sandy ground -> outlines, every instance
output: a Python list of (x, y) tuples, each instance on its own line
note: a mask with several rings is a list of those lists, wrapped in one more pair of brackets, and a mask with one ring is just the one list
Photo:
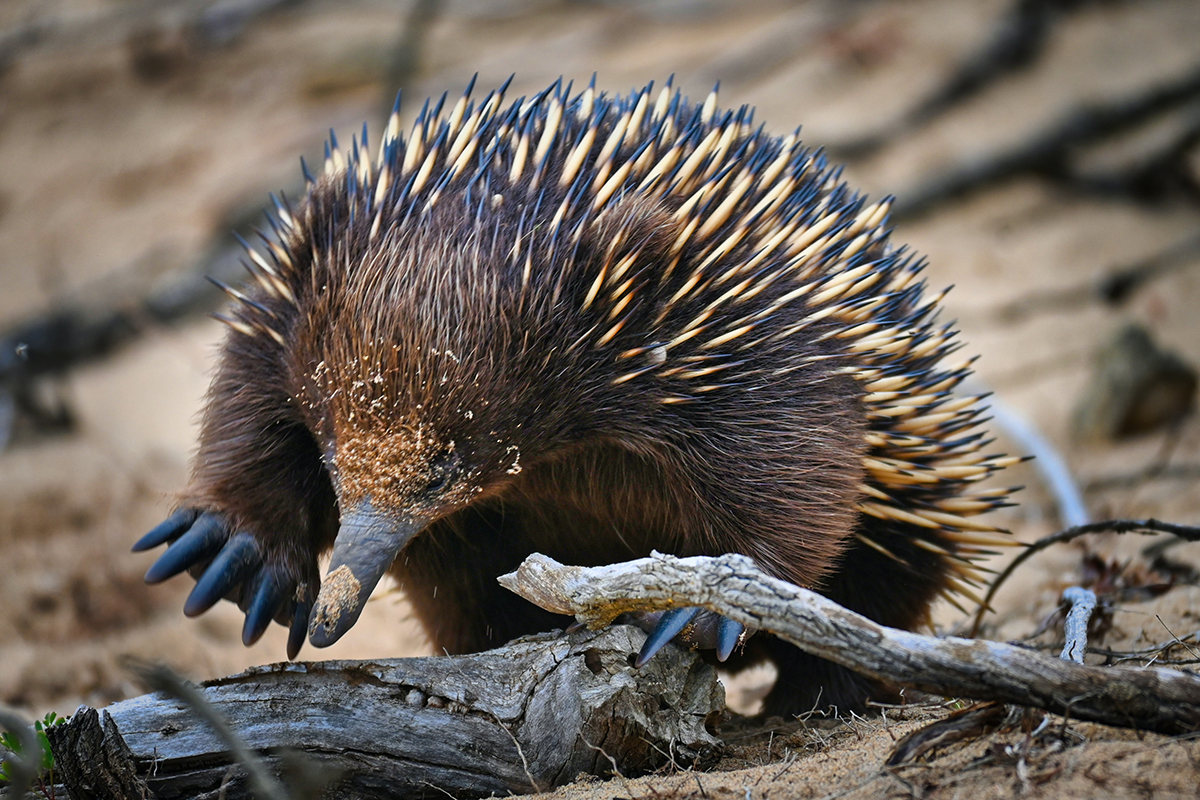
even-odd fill
[[(265, 191), (297, 184), (296, 156), (316, 157), (328, 126), (348, 132), (374, 116), (391, 88), (377, 78), (402, 27), (403, 10), (385, 2), (314, 2), (263, 17), (223, 45), (196, 43), (174, 27), (187, 3), (167, 3), (152, 17), (138, 3), (109, 0), (12, 0), (0, 6), (0, 24), (12, 30), (54, 19), (47, 32), (14, 54), (0, 80), (0, 324), (10, 325), (66, 300), (101, 297), (112, 283), (148, 285), (192, 264), (246, 206), (265, 202)], [(67, 403), (78, 421), (73, 433), (20, 439), (0, 456), (0, 698), (33, 714), (106, 704), (141, 692), (121, 666), (124, 656), (165, 660), (194, 680), (282, 658), (285, 632), (276, 627), (250, 650), (239, 645), (240, 614), (226, 606), (190, 621), (180, 614), (186, 580), (148, 588), (140, 580), (150, 558), (128, 554), (129, 544), (165, 514), (184, 477), (220, 326), (201, 319), (151, 333), (109, 360), (77, 369), (39, 388)], [(800, 125), (810, 144), (837, 143), (877, 129), (912, 105), (990, 35), (1004, 2), (722, 2), (714, 0), (579, 3), (496, 0), (448, 3), (425, 37), (420, 74), (404, 88), (408, 98), (461, 89), (474, 71), (487, 88), (515, 73), (514, 95), (538, 90), (562, 75), (618, 91), (675, 73), (677, 84), (696, 97), (720, 79), (725, 104), (750, 103), (777, 133)], [(1007, 321), (996, 312), (1015, 300), (1072, 286), (1155, 253), (1197, 230), (1196, 206), (1079, 194), (1022, 177), (901, 224), (897, 236), (928, 256), (931, 286), (956, 285), (945, 304), (979, 361), (979, 378), (1058, 446), (1081, 483), (1136, 473), (1151, 464), (1196, 465), (1200, 458), (1200, 424), (1194, 415), (1176, 428), (1113, 445), (1079, 445), (1070, 436), (1071, 411), (1085, 389), (1096, 345), (1133, 320), (1194, 365), (1200, 361), (1200, 263), (1157, 278), (1117, 309), (1093, 303)], [(837, 726), (789, 725), (736, 741), (718, 771), (577, 784), (555, 793), (562, 798), (943, 797), (1193, 797), (1200, 778), (1200, 744), (1073, 723), (1061, 737), (1027, 742), (1021, 731), (973, 740), (920, 765), (886, 773), (879, 768), (897, 737), (947, 711), (909, 710)], [(873, 194), (902, 193), (923, 178), (1020, 141), (1075, 105), (1136, 91), (1194, 66), (1200, 58), (1200, 2), (1146, 1), (1088, 4), (1054, 28), (1042, 58), (916, 132), (847, 167), (847, 179)], [(1004, 639), (1030, 636), (1054, 611), (1062, 588), (1080, 582), (1089, 555), (1136, 584), (1154, 581), (1140, 552), (1149, 539), (1107, 536), (1053, 550), (1029, 563), (1000, 594), (986, 635)], [(1155, 598), (1129, 593), (1112, 601), (1103, 648), (1146, 649), (1200, 629), (1200, 591), (1193, 576)], [(1200, 482), (1194, 472), (1086, 492), (1093, 517), (1154, 517), (1185, 523), (1200, 522)], [(399, 595), (386, 592), (373, 601), (352, 634), (322, 656), (346, 658), (426, 654), (428, 648)], [(1029, 487), (1001, 522), (1029, 542), (1059, 526), (1056, 508), (1034, 469), (1023, 465), (1006, 477)], [(1101, 166), (1154, 146), (1174, 123), (1170, 118), (1094, 150)], [(1170, 549), (1171, 561), (1200, 568), (1200, 544)], [(756, 691), (754, 678), (732, 688), (731, 698), (747, 708)], [(955, 629), (964, 615), (947, 605), (936, 614), (942, 630)]]

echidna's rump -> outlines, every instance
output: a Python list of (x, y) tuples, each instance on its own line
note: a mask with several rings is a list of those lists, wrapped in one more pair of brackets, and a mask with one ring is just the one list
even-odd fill
[[(1006, 503), (1009, 490), (970, 488), (1014, 459), (984, 454), (975, 398), (953, 395), (971, 362), (944, 363), (957, 344), (920, 279), (921, 262), (888, 241), (887, 200), (869, 205), (793, 135), (778, 139), (753, 126), (751, 110), (722, 111), (714, 95), (693, 106), (670, 86), (614, 97), (561, 83), (506, 105), (503, 90), (421, 110), (407, 138), (394, 112), (377, 155), (370, 155), (365, 131), (346, 151), (331, 140), (323, 174), (293, 209), (280, 202), (261, 253), (249, 249), (256, 286), (224, 318), (231, 330), (209, 397), (191, 483), (179, 512), (141, 541), (137, 549), (173, 542), (146, 577), (157, 582), (190, 567), (199, 579), (184, 612), (198, 614), (226, 595), (247, 611), (243, 640), (254, 642), (273, 618), (291, 626), (290, 657), (308, 637), (328, 645), (352, 626), (372, 589), (388, 570), (401, 583), (437, 650), (472, 651), (565, 623), (501, 589), (494, 580), (536, 550), (568, 563), (605, 564), (659, 550), (683, 555), (743, 552), (780, 577), (811, 587), (885, 624), (909, 628), (923, 622), (936, 595), (968, 594), (973, 558), (1006, 538), (976, 516)], [(815, 703), (854, 707), (883, 689), (763, 635), (750, 641), (734, 663), (770, 656), (781, 671), (767, 711), (805, 711)], [(652, 648), (679, 632), (725, 656), (744, 638), (736, 625), (677, 612), (660, 620)], [(316, 557), (333, 547), (331, 568), (322, 586)]]

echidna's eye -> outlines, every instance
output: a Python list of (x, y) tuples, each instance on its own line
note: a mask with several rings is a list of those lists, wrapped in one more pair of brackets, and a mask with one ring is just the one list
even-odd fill
[(459, 460), (457, 453), (450, 451), (438, 455), (430, 464), (430, 481), (426, 490), (431, 494), (442, 491), (450, 485), (458, 470)]

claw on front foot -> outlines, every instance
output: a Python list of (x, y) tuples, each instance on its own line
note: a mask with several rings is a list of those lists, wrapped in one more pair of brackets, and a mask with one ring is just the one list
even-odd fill
[(141, 552), (175, 540), (186, 531), (191, 528), (201, 514), (200, 509), (184, 508), (175, 512), (166, 520), (158, 525), (136, 542), (132, 548), (132, 552)]
[(295, 660), (308, 635), (309, 623), (313, 602), (309, 599), (297, 602), (289, 632), (287, 647), (287, 655), (289, 660)]
[(681, 633), (702, 609), (698, 607), (688, 607), (668, 610), (662, 614), (654, 628), (649, 634), (634, 663), (635, 668), (640, 668), (672, 639)]
[(245, 646), (251, 646), (263, 635), (272, 620), (281, 609), (288, 598), (291, 582), (274, 571), (264, 572), (258, 581), (248, 605), (242, 633), (242, 641)]
[[(186, 526), (172, 527), (172, 531), (178, 530), (174, 535), (160, 542), (171, 541), (169, 547), (147, 571), (144, 578), (147, 583), (153, 584), (161, 582), (176, 575), (197, 564), (212, 558), (220, 551), (228, 538), (228, 534), (218, 516), (211, 514), (201, 514), (193, 523)], [(135, 545), (135, 549), (152, 536), (157, 537), (163, 526), (158, 527)], [(156, 545), (148, 544), (143, 549)]]
[(225, 544), (200, 577), (184, 604), (185, 616), (194, 617), (206, 611), (262, 567), (262, 560), (256, 540), (247, 533), (238, 533)]
[(633, 615), (633, 622), (648, 632), (648, 636), (634, 663), (638, 669), (645, 664), (671, 640), (676, 638), (680, 643), (694, 648), (714, 650), (718, 660), (722, 662), (726, 661), (739, 644), (743, 643), (749, 634), (743, 624), (697, 607), (686, 607), (666, 611)]
[(244, 645), (252, 645), (261, 637), (273, 619), (289, 627), (288, 658), (295, 659), (305, 638), (312, 604), (312, 590), (301, 588), (284, 563), (265, 554), (260, 540), (250, 533), (235, 530), (221, 514), (186, 507), (177, 511), (139, 540), (132, 548), (136, 553), (167, 544), (167, 549), (145, 574), (146, 583), (159, 583), (189, 569), (198, 580), (185, 603), (184, 611), (187, 616), (198, 616), (224, 598), (237, 601), (246, 614), (242, 635)]
[(718, 617), (717, 630), (716, 636), (717, 640), (715, 648), (718, 660), (722, 662), (726, 661), (736, 647), (741, 641), (746, 629), (742, 624), (724, 617)]

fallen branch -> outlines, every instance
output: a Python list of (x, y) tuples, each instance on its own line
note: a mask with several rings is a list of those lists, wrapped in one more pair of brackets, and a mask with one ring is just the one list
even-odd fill
[(162, 0), (139, 0), (101, 9), (92, 13), (73, 13), (57, 15), (45, 12), (32, 14), (28, 20), (0, 30), (0, 73), (9, 68), (28, 51), (39, 48), (54, 50), (77, 48), (85, 43), (93, 47), (127, 41), (131, 34), (149, 28), (172, 28), (186, 31), (198, 44), (212, 46), (227, 45), (237, 38), (252, 22), (300, 4), (303, 0)]
[[(978, 739), (995, 731), (1012, 727), (1019, 721), (1040, 718), (1039, 731), (1045, 729), (1047, 718), (1042, 714), (1026, 707), (989, 701), (956, 712), (908, 734), (898, 743), (886, 762), (887, 767), (911, 762), (936, 749), (955, 742)], [(1070, 607), (1064, 625), (1066, 643), (1061, 650), (1060, 659), (1082, 664), (1084, 655), (1088, 652), (1087, 637), (1089, 623), (1097, 602), (1094, 592), (1078, 587), (1070, 587), (1063, 592), (1063, 599)], [(1032, 733), (1022, 746), (1028, 746)]]
[[(192, 796), (217, 791), (231, 800), (249, 796), (245, 766), (252, 761), (289, 784), (289, 765), (305, 764), (309, 774), (342, 774), (332, 793), (339, 798), (416, 798), (438, 793), (469, 797), (545, 790), (574, 780), (581, 773), (607, 775), (614, 766), (627, 776), (655, 769), (665, 763), (708, 764), (720, 745), (705, 727), (724, 712), (724, 696), (714, 669), (692, 654), (674, 647), (638, 671), (628, 664), (645, 634), (627, 625), (601, 631), (533, 636), (489, 652), (465, 656), (377, 661), (275, 664), (204, 684), (198, 700), (173, 687), (172, 696), (156, 693), (118, 703), (97, 714), (84, 708), (51, 735), (56, 761), (74, 777), (80, 796), (99, 797), (91, 787), (113, 785), (109, 772), (139, 776), (158, 797)], [(90, 752), (120, 753), (125, 747), (132, 771), (109, 758), (89, 758)], [(230, 737), (236, 738), (254, 758), (231, 756)], [(94, 743), (84, 752), (71, 744), (83, 740)], [(212, 719), (223, 719), (224, 731), (214, 732)], [(302, 796), (291, 782), (289, 797)]]
[(1103, 275), (1079, 285), (1025, 295), (1000, 306), (990, 313), (997, 320), (1008, 323), (1018, 322), (1041, 312), (1062, 312), (1085, 308), (1095, 303), (1117, 306), (1125, 302), (1140, 288), (1151, 281), (1171, 272), (1196, 264), (1200, 259), (1200, 233), (1185, 238), (1157, 253), (1130, 264), (1109, 269)]
[(948, 111), (952, 110), (1006, 76), (1031, 66), (1040, 58), (1053, 27), (1068, 15), (1088, 5), (1091, 0), (1016, 0), (997, 21), (991, 37), (979, 48), (968, 54), (943, 82), (894, 122), (877, 132), (849, 142), (830, 144), (829, 149), (838, 157), (853, 158), (869, 156), (896, 139), (919, 130)]
[(73, 414), (65, 404), (49, 408), (35, 389), (40, 379), (63, 375), (69, 370), (113, 355), (150, 332), (217, 309), (229, 299), (211, 279), (235, 286), (245, 283), (244, 251), (226, 232), (230, 227), (252, 236), (254, 224), (262, 220), (262, 206), (230, 208), (220, 234), (214, 237), (214, 242), (189, 269), (165, 275), (147, 284), (144, 264), (134, 263), (57, 301), (53, 307), (17, 323), (0, 328), (0, 445), (5, 445), (14, 431), (26, 425), (40, 432), (68, 430), (73, 424)]
[(752, 628), (769, 631), (808, 652), (877, 679), (931, 693), (1013, 703), (1114, 725), (1174, 734), (1200, 730), (1200, 676), (1173, 670), (1083, 666), (1002, 643), (949, 637), (942, 639), (886, 628), (815, 593), (766, 575), (746, 556), (678, 558), (656, 554), (649, 558), (597, 568), (565, 566), (539, 553), (528, 557), (516, 572), (500, 577), (501, 584), (545, 609), (576, 616), (592, 625), (605, 625), (622, 612), (699, 605)]
[(928, 212), (940, 204), (1021, 174), (1034, 174), (1065, 180), (1073, 178), (1069, 165), (1073, 149), (1124, 131), (1200, 96), (1200, 67), (1193, 67), (1189, 72), (1131, 96), (1106, 103), (1082, 106), (1068, 112), (1060, 120), (1013, 147), (982, 157), (953, 169), (942, 171), (907, 191), (897, 192), (899, 199), (892, 209), (892, 220), (911, 218)]
[(244, 274), (239, 261), (241, 251), (233, 246), (216, 247), (192, 269), (161, 280), (147, 291), (134, 277), (135, 270), (92, 286), (86, 295), (61, 302), (43, 313), (0, 330), (0, 451), (7, 445), (17, 429), (27, 427), (39, 432), (70, 430), (75, 418), (67, 404), (48, 408), (35, 386), (44, 377), (62, 375), (72, 368), (111, 356), (148, 332), (182, 320), (199, 312), (215, 310), (224, 299), (220, 290), (206, 279), (206, 275), (237, 286)]
[(1200, 117), (1193, 113), (1180, 132), (1168, 142), (1142, 157), (1115, 169), (1092, 172), (1072, 173), (1071, 186), (1085, 193), (1130, 198), (1149, 204), (1160, 203), (1179, 198), (1195, 203), (1200, 200), (1200, 185), (1190, 166), (1192, 155), (1200, 141)]
[(237, 286), (246, 276), (240, 261), (245, 252), (231, 241), (214, 248), (191, 269), (162, 279), (145, 291), (137, 292), (133, 272), (92, 287), (86, 296), (64, 302), (55, 308), (0, 331), (0, 384), (17, 385), (43, 375), (64, 373), (67, 369), (108, 356), (129, 344), (148, 330), (178, 321), (200, 312), (213, 310), (226, 300), (223, 292), (207, 280), (208, 276)]

